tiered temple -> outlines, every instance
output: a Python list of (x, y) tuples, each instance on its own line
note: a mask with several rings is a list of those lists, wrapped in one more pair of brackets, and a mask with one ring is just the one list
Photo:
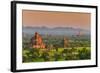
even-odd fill
[(32, 48), (37, 48), (44, 49), (45, 47), (45, 43), (44, 45), (42, 37), (38, 34), (40, 33), (35, 32), (35, 34), (32, 38), (31, 40)]

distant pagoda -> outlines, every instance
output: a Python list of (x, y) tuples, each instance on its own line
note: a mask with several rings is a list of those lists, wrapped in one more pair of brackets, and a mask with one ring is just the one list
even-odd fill
[(79, 37), (85, 34), (81, 31), (78, 31), (77, 35), (75, 36)]
[(69, 38), (64, 37), (64, 48), (68, 47), (69, 42), (68, 39)]
[(35, 34), (31, 39), (31, 44), (32, 48), (37, 48), (35, 49), (40, 48), (41, 49), (45, 49), (45, 43), (44, 45), (43, 40), (41, 36), (38, 32), (35, 32)]

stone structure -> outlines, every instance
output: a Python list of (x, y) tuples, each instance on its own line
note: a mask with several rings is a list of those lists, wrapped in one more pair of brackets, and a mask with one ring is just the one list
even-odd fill
[(31, 42), (32, 48), (37, 48), (44, 49), (45, 48), (45, 44), (43, 42), (42, 38), (39, 33), (35, 32), (35, 35), (31, 38)]
[(76, 36), (79, 37), (83, 35), (83, 32), (81, 31), (79, 31)]
[(69, 39), (64, 37), (64, 48), (68, 47), (69, 41), (67, 40)]

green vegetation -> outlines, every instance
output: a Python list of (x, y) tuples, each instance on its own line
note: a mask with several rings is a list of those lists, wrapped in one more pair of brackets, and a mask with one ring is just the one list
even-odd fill
[(58, 50), (54, 49), (49, 50), (41, 49), (29, 48), (23, 49), (23, 62), (40, 62), (53, 61), (57, 61), (72, 60), (81, 60), (90, 59), (90, 54), (91, 56), (90, 51), (90, 47), (77, 47), (75, 48), (58, 48)]
[[(44, 49), (40, 48), (38, 49), (30, 47), (30, 37), (23, 37), (23, 45), (22, 58), (24, 59), (22, 59), (24, 63), (31, 62), (40, 62), (55, 61), (63, 61), (67, 60), (65, 61), (70, 60), (84, 60), (91, 59), (91, 48), (90, 43), (91, 45), (90, 41), (90, 37), (84, 36), (78, 37), (68, 36), (70, 37), (64, 36), (54, 36), (50, 35), (52, 36), (47, 36), (43, 35), (42, 38), (43, 38), (43, 42), (46, 44), (46, 48)], [(66, 47), (64, 47), (63, 38), (66, 37), (67, 37), (69, 41), (68, 44), (68, 46)]]

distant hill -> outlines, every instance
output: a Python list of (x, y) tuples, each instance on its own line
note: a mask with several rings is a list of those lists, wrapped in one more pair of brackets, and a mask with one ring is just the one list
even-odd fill
[(80, 29), (80, 28), (66, 27), (57, 27), (53, 28), (43, 27), (24, 27), (23, 25), (23, 33), (25, 34), (32, 35), (36, 32), (41, 33), (39, 34), (44, 34), (57, 35), (65, 35), (69, 36), (73, 35), (77, 35), (78, 32), (81, 32), (85, 35), (90, 35), (90, 31), (88, 30)]

